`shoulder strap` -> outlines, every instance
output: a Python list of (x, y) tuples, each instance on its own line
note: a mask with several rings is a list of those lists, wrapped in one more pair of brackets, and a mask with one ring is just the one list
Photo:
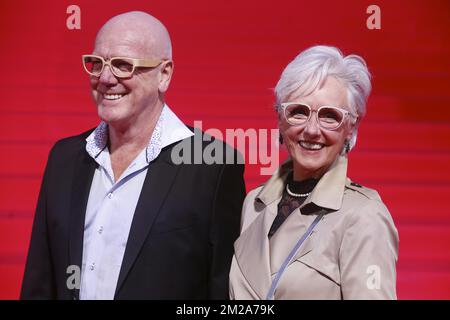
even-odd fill
[(277, 287), (280, 279), (285, 270), (290, 263), (293, 258), (300, 248), (305, 239), (311, 234), (314, 228), (319, 222), (323, 218), (324, 213), (320, 213), (315, 219), (303, 235), (299, 239), (283, 263), (272, 282), (271, 286), (266, 296), (266, 300), (274, 300), (274, 294)]

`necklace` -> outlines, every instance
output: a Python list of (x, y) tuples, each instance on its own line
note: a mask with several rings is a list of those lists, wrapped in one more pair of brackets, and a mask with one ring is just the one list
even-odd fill
[(289, 186), (290, 185), (286, 184), (286, 190), (289, 195), (293, 197), (306, 197), (310, 195), (311, 193), (312, 192), (304, 193), (296, 193), (292, 192), (289, 188)]

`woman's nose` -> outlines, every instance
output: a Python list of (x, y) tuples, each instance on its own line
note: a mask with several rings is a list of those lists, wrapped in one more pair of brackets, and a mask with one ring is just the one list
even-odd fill
[(307, 122), (304, 129), (305, 133), (306, 133), (312, 136), (316, 136), (320, 134), (320, 126), (317, 120), (317, 118), (315, 114), (312, 114), (308, 121)]

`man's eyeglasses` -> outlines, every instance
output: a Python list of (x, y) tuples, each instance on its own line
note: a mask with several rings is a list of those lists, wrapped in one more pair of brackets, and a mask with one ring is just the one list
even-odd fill
[(321, 128), (328, 130), (336, 130), (341, 126), (347, 116), (354, 119), (354, 124), (358, 117), (346, 110), (341, 108), (330, 106), (321, 106), (316, 110), (312, 110), (310, 106), (306, 104), (293, 102), (290, 102), (281, 104), (286, 121), (290, 124), (296, 126), (305, 125), (310, 119), (313, 112), (315, 112), (317, 122)]
[(104, 69), (105, 65), (109, 66), (111, 71), (116, 77), (121, 78), (128, 78), (132, 76), (136, 68), (141, 67), (147, 67), (152, 68), (156, 67), (162, 63), (162, 60), (157, 60), (137, 59), (125, 57), (113, 57), (106, 61), (103, 57), (95, 55), (83, 55), (82, 60), (85, 71), (90, 75), (97, 77), (99, 77)]

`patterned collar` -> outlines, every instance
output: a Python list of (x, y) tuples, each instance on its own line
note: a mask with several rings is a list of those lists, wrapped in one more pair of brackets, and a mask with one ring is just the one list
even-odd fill
[[(103, 120), (97, 127), (86, 139), (86, 150), (91, 157), (95, 159), (99, 156), (102, 151), (106, 148), (108, 141), (109, 136), (108, 131), (108, 125)], [(170, 111), (166, 105), (164, 105), (163, 109), (154, 129), (152, 136), (146, 148), (146, 160), (148, 164), (155, 159), (160, 154), (161, 150), (164, 146), (162, 145), (161, 136), (163, 124), (167, 113)]]

